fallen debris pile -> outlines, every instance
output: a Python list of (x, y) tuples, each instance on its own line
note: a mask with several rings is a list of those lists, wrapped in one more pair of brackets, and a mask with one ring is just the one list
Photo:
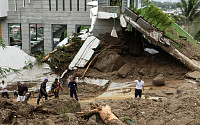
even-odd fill
[(59, 100), (55, 99), (46, 101), (46, 102), (39, 106), (35, 107), (33, 105), (18, 103), (13, 102), (8, 100), (2, 99), (0, 101), (0, 105), (1, 107), (0, 112), (1, 110), (0, 117), (0, 123), (3, 124), (16, 124), (22, 122), (20, 123), (27, 124), (42, 124), (47, 119), (51, 119), (51, 121), (54, 121), (50, 124), (56, 123), (54, 124), (60, 124), (69, 122), (69, 115), (68, 117), (66, 113), (74, 113), (80, 111), (81, 111), (80, 106), (80, 105), (76, 100), (69, 98), (64, 98), (66, 99)]

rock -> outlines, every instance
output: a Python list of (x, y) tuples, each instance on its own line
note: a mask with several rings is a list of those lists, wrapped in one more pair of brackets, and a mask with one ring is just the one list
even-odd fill
[(198, 71), (193, 71), (195, 72), (190, 72), (185, 75), (185, 77), (193, 79), (197, 80), (195, 79), (200, 79), (200, 72)]
[(72, 113), (65, 113), (65, 116), (64, 114), (65, 118), (64, 116), (65, 120), (67, 121), (67, 117), (69, 120), (70, 125), (78, 125), (79, 124), (78, 121), (77, 117)]
[(102, 53), (98, 58), (94, 66), (94, 68), (95, 68), (100, 71), (103, 72), (112, 72), (118, 70), (124, 65), (124, 61), (123, 57), (120, 56), (120, 55), (113, 51), (106, 51)]
[(127, 63), (121, 67), (118, 71), (118, 75), (122, 77), (123, 78), (125, 78), (130, 71), (132, 70), (134, 65), (131, 63)]
[(145, 74), (145, 70), (146, 69), (142, 68), (137, 72), (141, 75), (144, 76)]
[(55, 125), (53, 121), (51, 119), (47, 119), (43, 122), (42, 123), (41, 125)]
[(153, 85), (158, 86), (166, 85), (165, 84), (165, 79), (163, 75), (161, 74), (158, 75), (158, 76), (153, 79)]
[(171, 75), (172, 75), (174, 74), (174, 70), (170, 69), (169, 71), (168, 69), (168, 74)]

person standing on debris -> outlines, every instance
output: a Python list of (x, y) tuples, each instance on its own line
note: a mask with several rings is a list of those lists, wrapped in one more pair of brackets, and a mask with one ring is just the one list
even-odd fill
[(28, 93), (28, 89), (26, 85), (20, 84), (22, 83), (18, 81), (17, 83), (18, 89), (17, 87), (18, 95), (17, 101), (19, 102), (24, 101), (25, 101), (25, 100), (26, 96), (25, 98), (27, 91)]
[(137, 77), (139, 78), (133, 82), (127, 82), (130, 83), (136, 83), (135, 96), (136, 99), (139, 95), (140, 99), (142, 95), (142, 91), (144, 91), (144, 82), (141, 77)]
[(46, 90), (46, 84), (48, 81), (48, 79), (45, 79), (41, 84), (40, 90), (37, 102), (37, 105), (39, 105), (40, 99), (44, 96), (45, 96), (45, 100), (49, 99), (48, 98), (48, 96)]
[(76, 100), (78, 101), (77, 92), (78, 91), (77, 84), (75, 81), (75, 77), (71, 77), (73, 78), (70, 78), (70, 81), (68, 85), (68, 89), (70, 93), (70, 96), (72, 99), (74, 94)]
[(9, 100), (9, 96), (7, 90), (7, 85), (4, 81), (3, 79), (1, 86), (0, 87), (2, 93), (2, 97), (6, 96)]
[(57, 78), (56, 78), (52, 85), (51, 90), (54, 94), (55, 96), (55, 98), (59, 98), (59, 88), (63, 89), (63, 88), (60, 83), (59, 83)]

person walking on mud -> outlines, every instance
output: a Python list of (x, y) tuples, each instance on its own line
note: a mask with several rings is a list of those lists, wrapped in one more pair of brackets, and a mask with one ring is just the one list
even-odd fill
[(139, 95), (140, 99), (142, 95), (142, 91), (144, 91), (144, 82), (141, 77), (137, 77), (139, 78), (133, 82), (127, 82), (130, 83), (136, 83), (135, 96), (136, 99)]
[(56, 78), (52, 85), (51, 90), (54, 94), (55, 96), (55, 98), (59, 98), (59, 91), (60, 87), (62, 90), (63, 88), (60, 83), (59, 83), (57, 78)]
[(9, 96), (7, 90), (7, 85), (4, 81), (3, 79), (1, 86), (0, 87), (2, 94), (3, 99), (5, 95), (9, 100)]
[(70, 93), (70, 96), (72, 99), (74, 94), (76, 100), (78, 101), (77, 92), (78, 91), (77, 84), (75, 81), (75, 77), (71, 77), (73, 78), (70, 78), (70, 81), (68, 85), (68, 89)]
[(44, 96), (45, 96), (45, 100), (49, 99), (48, 98), (48, 96), (46, 90), (46, 84), (48, 81), (48, 79), (45, 79), (41, 84), (40, 90), (37, 102), (37, 105), (39, 105), (40, 99)]
[(26, 85), (20, 84), (22, 83), (18, 81), (17, 83), (18, 89), (17, 87), (18, 95), (17, 102), (21, 102), (25, 101), (25, 100), (26, 96), (25, 98), (27, 91), (28, 93), (28, 89)]

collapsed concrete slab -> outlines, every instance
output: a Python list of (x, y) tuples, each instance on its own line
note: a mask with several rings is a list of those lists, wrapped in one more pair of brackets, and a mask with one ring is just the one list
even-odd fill
[[(132, 28), (134, 28), (140, 32), (146, 37), (152, 41), (158, 46), (160, 47), (182, 63), (188, 68), (192, 70), (196, 70), (200, 71), (200, 66), (199, 57), (200, 49), (196, 46), (195, 46), (191, 43), (187, 41), (184, 41), (180, 39), (178, 39), (175, 41), (171, 38), (167, 38), (163, 31), (162, 31), (150, 24), (147, 20), (143, 19), (141, 15), (138, 15), (127, 8), (124, 13), (124, 17), (127, 23), (128, 23), (134, 27)], [(177, 47), (177, 45), (181, 45), (184, 44), (181, 48), (179, 47)], [(195, 50), (195, 52), (191, 52), (191, 48)], [(189, 37), (188, 35), (188, 39), (191, 39), (193, 38), (189, 38), (190, 36)], [(181, 36), (177, 36), (175, 37), (179, 37)], [(181, 27), (176, 26), (179, 28)], [(174, 25), (176, 25), (175, 23)], [(194, 43), (194, 40), (193, 41)]]

